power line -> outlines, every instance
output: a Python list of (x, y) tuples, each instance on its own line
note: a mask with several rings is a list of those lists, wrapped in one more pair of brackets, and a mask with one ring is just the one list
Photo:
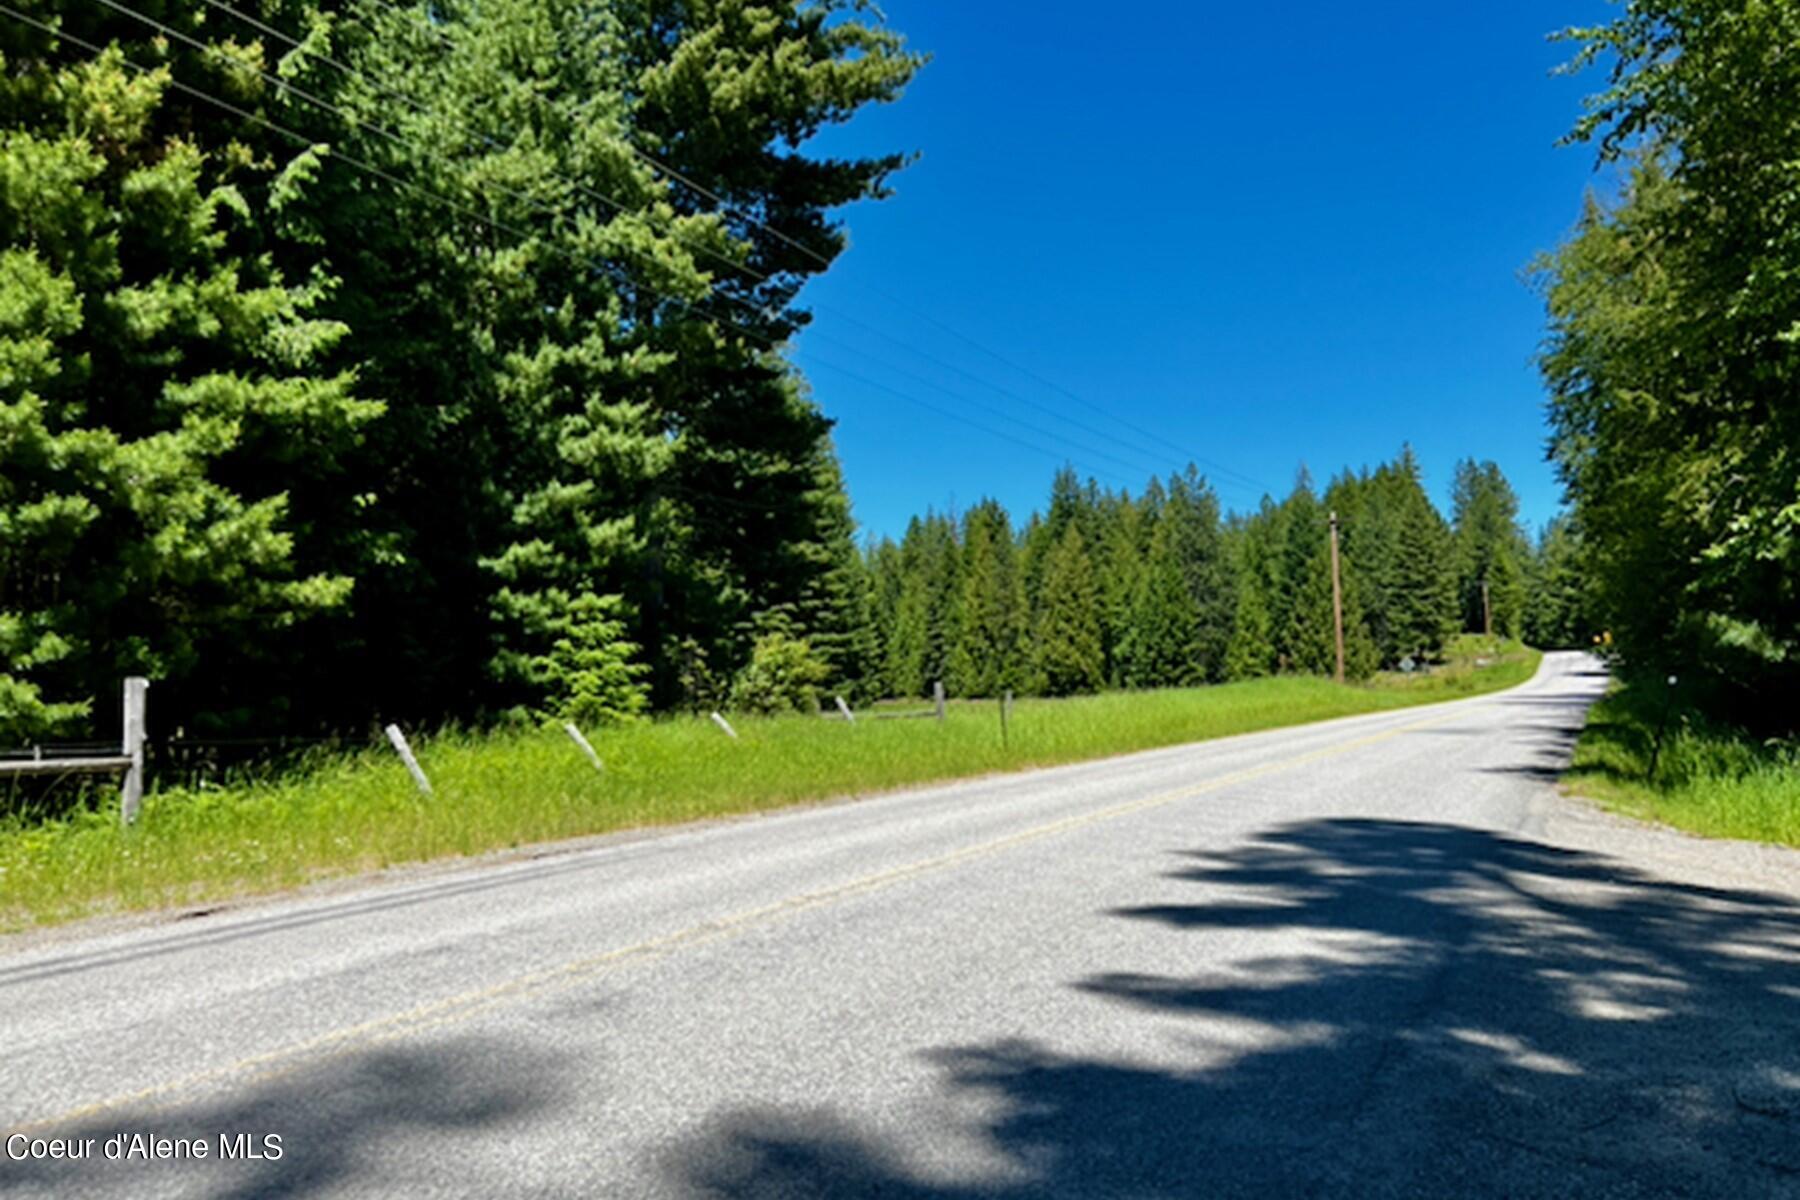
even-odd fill
[[(403, 190), (417, 194), (487, 227), (526, 242), (532, 236), (526, 231), (423, 186), (401, 178), (362, 159), (334, 148), (329, 152), (333, 158)], [(318, 145), (315, 140), (280, 123), (250, 111), (207, 90), (189, 85), (171, 75), (168, 86), (204, 101), (239, 118), (264, 127), (308, 148)], [(602, 271), (625, 286), (677, 304), (689, 312), (735, 328), (772, 351), (779, 343), (759, 332), (717, 314), (704, 313), (685, 298), (636, 280), (620, 280), (609, 271)], [(103, 53), (102, 47), (1, 4), (0, 13), (95, 54)], [(552, 246), (550, 253), (577, 266), (586, 268), (607, 267), (598, 260), (586, 260)], [(138, 73), (148, 73), (151, 69), (125, 58), (120, 62)], [(141, 18), (153, 25), (161, 25), (152, 18)], [(115, 8), (114, 0), (99, 0)]]
[[(386, 127), (366, 120), (267, 70), (251, 68), (257, 75), (277, 88), (297, 96), (314, 107), (337, 116), (405, 150), (420, 154), (419, 146)], [(104, 6), (207, 54), (218, 54), (220, 49), (116, 0), (93, 0)], [(488, 187), (541, 213), (557, 218), (563, 214), (530, 196), (506, 185), (490, 181)], [(303, 45), (219, 0), (204, 0), (211, 6), (226, 12), (311, 54)], [(583, 188), (592, 196), (609, 204), (623, 214), (635, 211), (614, 198)], [(333, 65), (350, 79), (366, 82), (351, 68), (327, 56), (319, 55), (320, 59)], [(396, 94), (395, 98), (412, 103), (416, 112), (429, 113), (424, 107)], [(697, 247), (730, 266), (730, 261), (704, 247)], [(483, 138), (490, 146), (506, 149), (494, 139)], [(581, 184), (559, 177), (563, 181), (581, 189)]]
[[(397, 176), (349, 154), (333, 151), (335, 158), (396, 187), (422, 195), (485, 226), (526, 241), (530, 234)], [(192, 86), (170, 76), (168, 86), (213, 105), (233, 115), (269, 129), (301, 145), (312, 146), (313, 140), (283, 125), (249, 111), (206, 90)], [(871, 384), (887, 393), (1016, 444), (1067, 462), (1066, 457), (885, 386)], [(1, 3), (0, 14), (98, 55), (103, 48), (83, 38), (59, 29)], [(706, 315), (734, 326), (771, 350), (778, 344), (763, 335), (714, 314)], [(670, 300), (691, 312), (699, 311), (686, 299), (643, 285), (640, 289)], [(122, 63), (138, 73), (148, 73), (150, 69), (124, 58)], [(580, 260), (562, 252), (552, 251), (579, 264)], [(845, 372), (855, 379), (864, 379), (853, 372)], [(820, 364), (843, 372), (833, 364)]]
[[(319, 97), (308, 91), (294, 86), (281, 78), (266, 71), (257, 71), (266, 81), (279, 88), (284, 87), (301, 97), (306, 102), (320, 109), (331, 113), (380, 135), (392, 143), (415, 153), (419, 153), (419, 147), (392, 131), (362, 120), (340, 106)], [(137, 20), (164, 35), (173, 38), (204, 52), (211, 53), (217, 48), (211, 46), (160, 21), (115, 0), (95, 0), (99, 4)], [(955, 397), (967, 403), (971, 403), (1014, 423), (1023, 425), (1053, 440), (1065, 442), (1074, 447), (1083, 455), (1099, 457), (1126, 467), (1130, 470), (1145, 470), (1141, 465), (1128, 463), (1114, 456), (1074, 441), (1052, 431), (1034, 427), (1028, 422), (1022, 421), (991, 406), (960, 396)], [(513, 189), (498, 185), (494, 185), (497, 190), (520, 201), (533, 209), (555, 216), (559, 215), (556, 211)], [(220, 0), (206, 0), (212, 6), (236, 15), (241, 15), (230, 5)], [(591, 193), (611, 204), (621, 212), (629, 211), (623, 203), (599, 193)], [(336, 67), (347, 74), (349, 78), (356, 79), (360, 78), (353, 70), (332, 60)], [(276, 128), (288, 136), (301, 140), (304, 136), (271, 123), (271, 128)], [(754, 337), (760, 337), (757, 333), (745, 326), (731, 322), (725, 318), (718, 318), (726, 321)], [(750, 308), (767, 319), (767, 314), (743, 301), (736, 301)], [(774, 340), (764, 338), (764, 343), (770, 350), (774, 350), (777, 344)], [(520, 237), (529, 236), (516, 229), (508, 228), (505, 231)], [(688, 302), (678, 297), (669, 296), (665, 293), (666, 298), (674, 299), (679, 303), (688, 304)], [(384, 177), (390, 181), (399, 182), (392, 176), (384, 173)], [(926, 382), (928, 386), (937, 387), (915, 375), (912, 378)], [(569, 183), (573, 186), (580, 186), (572, 181), (563, 178), (563, 182)], [(933, 406), (925, 405), (934, 411), (947, 412)], [(718, 257), (729, 265), (734, 265), (715, 253), (713, 257)], [(344, 156), (347, 161), (356, 162), (349, 156)], [(736, 297), (724, 296), (727, 300), (736, 300)], [(897, 395), (902, 395), (892, 389), (885, 389)], [(1066, 461), (1067, 455), (1059, 455), (1058, 457)], [(671, 236), (675, 236), (679, 240), (679, 235), (671, 232)], [(427, 194), (437, 197), (436, 193), (427, 192)], [(986, 429), (987, 427), (978, 425), (975, 427)], [(1109, 474), (1109, 478), (1119, 478)], [(766, 281), (768, 277), (759, 276)]]
[[(357, 169), (405, 191), (415, 193), (494, 230), (523, 241), (532, 237), (527, 231), (394, 174), (357, 157), (332, 148), (332, 156)], [(888, 394), (996, 437), (1066, 463), (1070, 456), (1024, 440), (874, 381), (832, 363), (819, 363)], [(303, 146), (315, 146), (314, 139), (208, 92), (170, 77), (169, 86), (215, 106), (239, 118), (263, 126)], [(730, 326), (773, 353), (779, 346), (777, 339), (716, 313), (704, 313), (690, 300), (636, 280), (620, 280), (614, 279), (633, 289), (675, 303), (689, 313)], [(266, 72), (258, 72), (275, 85), (291, 91), (312, 105), (377, 133), (402, 148), (420, 154), (419, 148), (396, 134), (362, 120), (341, 108)], [(1042, 435), (1075, 447), (1083, 457), (1098, 456), (1136, 471), (1143, 468), (1007, 414), (954, 393), (949, 393), (965, 403), (973, 403)], [(96, 0), (100, 4), (131, 17), (169, 36), (209, 53), (217, 49), (115, 0)], [(96, 54), (101, 53), (101, 47), (78, 36), (56, 28), (5, 5), (0, 5), (0, 13)], [(500, 187), (502, 193), (514, 196), (532, 208), (556, 216), (561, 214), (513, 190)], [(578, 266), (589, 267), (600, 265), (552, 247), (550, 252)], [(125, 58), (124, 65), (144, 73), (150, 69)], [(1120, 483), (1126, 482), (1110, 472), (1095, 472)], [(608, 200), (622, 212), (628, 211), (618, 200)], [(994, 386), (964, 372), (958, 372), (990, 387)], [(773, 319), (763, 309), (754, 310), (766, 319)], [(953, 371), (958, 369), (923, 355)], [(231, 7), (209, 0), (216, 7)], [(1012, 395), (1004, 389), (995, 388), (1003, 394)]]
[[(1036, 426), (1000, 408), (948, 388), (925, 377), (889, 362), (871, 360), (872, 364), (956, 400), (1055, 440), (1079, 446), (1076, 442), (1052, 431)], [(1081, 447), (1085, 454), (1107, 461), (1131, 471), (1155, 475), (1157, 471), (1089, 446)], [(861, 354), (865, 353), (853, 345), (831, 336), (813, 331), (813, 336), (847, 350)], [(807, 355), (809, 361), (818, 361), (815, 356)]]
[[(827, 369), (868, 386), (887, 393), (952, 420), (1064, 463), (1070, 462), (1067, 456), (996, 429), (950, 410), (901, 392), (836, 364), (814, 358), (813, 365)], [(1110, 472), (1092, 472), (1129, 487), (1129, 482)]]
[[(874, 325), (844, 313), (826, 309), (839, 318), (933, 364), (1055, 419), (1137, 454), (1161, 459), (1163, 450), (1148, 451), (1118, 437), (976, 375), (890, 335)], [(208, 5), (239, 19), (254, 28), (335, 69), (346, 78), (373, 86), (377, 94), (392, 98), (422, 114), (429, 114), (430, 109), (400, 92), (377, 85), (341, 60), (319, 51), (241, 11), (225, 0), (204, 0)], [(995, 408), (957, 397), (1047, 436), (1077, 446), (1083, 453), (1100, 457), (1133, 470), (1155, 475), (1158, 469), (1123, 461), (1116, 456), (1079, 443), (1053, 431), (1037, 428)], [(685, 238), (678, 229), (666, 228), (667, 235), (689, 248), (767, 285), (774, 285), (774, 277), (728, 258), (712, 248)], [(411, 149), (418, 149), (391, 132), (360, 120), (350, 113), (299, 88), (291, 88), (300, 97)], [(636, 212), (617, 198), (554, 171), (552, 176), (623, 213)], [(204, 48), (203, 44), (112, 0), (96, 0), (109, 7), (125, 11), (190, 44)], [(742, 298), (720, 293), (722, 297), (751, 311), (755, 315), (770, 320), (770, 313)], [(543, 211), (552, 210), (510, 189), (500, 189)], [(860, 353), (846, 343), (815, 330), (812, 335)], [(475, 136), (492, 148), (507, 148), (493, 138), (476, 132)], [(276, 86), (293, 86), (266, 72), (260, 72)], [(440, 30), (429, 30), (448, 43), (454, 40)], [(911, 377), (939, 390), (945, 390), (913, 374)], [(385, 6), (396, 12), (400, 10), (392, 4)], [(542, 98), (535, 93), (528, 93), (541, 102)], [(622, 139), (629, 148), (629, 139)]]
[[(380, 85), (336, 57), (328, 55), (222, 0), (204, 0), (208, 5), (293, 48), (297, 52), (333, 68), (348, 80), (367, 84), (381, 97), (397, 101), (420, 115), (432, 116), (432, 109), (402, 92)], [(417, 147), (389, 131), (358, 118), (341, 107), (321, 100), (272, 73), (257, 69), (265, 79), (351, 121), (415, 151)], [(692, 250), (705, 254), (732, 270), (745, 273), (764, 283), (772, 283), (773, 276), (759, 273), (705, 245), (685, 239), (678, 230), (670, 228), (665, 232)], [(624, 214), (637, 214), (641, 210), (579, 180), (553, 170), (550, 176)], [(202, 49), (216, 50), (112, 0), (96, 1), (130, 14)], [(466, 122), (458, 121), (461, 130), (493, 149), (504, 151), (511, 148), (491, 136), (472, 129)], [(526, 92), (536, 103), (547, 103), (535, 92)]]
[[(865, 329), (884, 340), (908, 350), (928, 362), (982, 387), (1019, 402), (1054, 419), (1062, 421), (1134, 454), (1150, 459), (1162, 459), (1163, 450), (1147, 451), (1136, 445), (972, 373), (932, 354), (912, 347), (868, 323), (840, 312), (833, 312), (838, 318)], [(808, 326), (801, 335), (833, 342), (841, 346), (849, 344)], [(1131, 469), (1145, 470), (1141, 465), (1133, 465)], [(1149, 474), (1158, 474), (1158, 469), (1150, 469)], [(941, 385), (927, 384), (943, 391)], [(1108, 455), (1111, 461), (1119, 462), (1118, 458)], [(890, 365), (888, 369), (900, 371)]]
[[(1168, 445), (1166, 435), (1157, 435), (1027, 368), (945, 322), (885, 290), (864, 283), (866, 289), (992, 358), (996, 362), (1112, 421), (1161, 448)], [(804, 254), (822, 267), (831, 267), (832, 260), (740, 208), (720, 195), (646, 152), (627, 137), (621, 139), (629, 151), (669, 179), (712, 202), (722, 210)], [(1270, 484), (1218, 462), (1176, 447), (1177, 453), (1259, 494), (1279, 491)], [(986, 386), (1091, 432), (1092, 428), (981, 379)], [(407, 21), (409, 27), (429, 33), (448, 46), (456, 41), (444, 28)], [(392, 0), (369, 0), (404, 18), (415, 15)], [(874, 328), (820, 304), (822, 310), (866, 328)], [(929, 355), (881, 333), (881, 336), (929, 359)], [(544, 104), (543, 98), (532, 92), (533, 99)], [(967, 377), (976, 378), (951, 366)]]

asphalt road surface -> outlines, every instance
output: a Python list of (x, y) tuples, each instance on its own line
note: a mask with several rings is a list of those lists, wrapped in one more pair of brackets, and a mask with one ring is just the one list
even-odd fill
[[(1604, 678), (1586, 657), (1554, 655), (1533, 683), (1505, 694), (638, 838), (0, 952), (0, 1131), (92, 1141), (90, 1160), (0, 1159), (5, 1195), (881, 1196), (911, 1198), (1066, 1196), (1800, 1196), (1800, 854), (1739, 844), (1708, 843), (1610, 818), (1556, 794), (1552, 779)], [(106, 1158), (135, 1134), (200, 1141), (207, 1159)], [(220, 1137), (266, 1155), (219, 1160)]]

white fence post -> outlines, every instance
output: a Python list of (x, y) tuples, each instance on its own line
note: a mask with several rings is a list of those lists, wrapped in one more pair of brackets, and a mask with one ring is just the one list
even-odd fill
[(603, 771), (603, 764), (595, 750), (576, 725), (572, 722), (564, 722), (563, 729), (567, 734), (583, 752), (597, 771)]
[(939, 680), (934, 682), (933, 693), (936, 719), (941, 723), (945, 720), (946, 710), (946, 696), (943, 682)]
[(841, 695), (834, 697), (837, 707), (848, 723), (854, 725), (856, 719), (852, 710)]
[(121, 820), (124, 825), (131, 825), (138, 815), (145, 784), (145, 754), (147, 694), (149, 683), (145, 677), (128, 677), (123, 684), (123, 727), (121, 755), (130, 760), (121, 787)]
[(396, 724), (388, 724), (384, 732), (412, 776), (420, 792), (430, 797), (433, 793), (432, 786), (417, 760), (404, 734)]
[(728, 721), (721, 713), (715, 711), (710, 714), (713, 722), (729, 737), (734, 740), (738, 740), (738, 734)]

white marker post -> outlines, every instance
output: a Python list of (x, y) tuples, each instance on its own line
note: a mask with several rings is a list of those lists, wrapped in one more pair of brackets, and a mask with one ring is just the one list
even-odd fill
[(946, 710), (946, 696), (943, 682), (939, 680), (934, 682), (933, 693), (936, 719), (940, 724), (945, 720)]
[(385, 734), (412, 776), (420, 792), (430, 797), (433, 793), (432, 786), (417, 760), (404, 734), (396, 724), (389, 724), (385, 729)]
[(148, 679), (141, 677), (129, 677), (124, 681), (123, 692), (122, 757), (130, 760), (121, 787), (121, 820), (124, 825), (131, 825), (138, 815), (145, 784), (145, 764), (146, 718)]
[(572, 722), (564, 722), (563, 729), (582, 751), (598, 772), (604, 770), (602, 761), (595, 750), (576, 725)]
[(713, 722), (729, 737), (734, 740), (738, 740), (738, 735), (731, 725), (721, 713), (715, 711), (710, 714)]
[(855, 715), (842, 696), (839, 695), (834, 697), (838, 709), (849, 724), (854, 725), (856, 720)]

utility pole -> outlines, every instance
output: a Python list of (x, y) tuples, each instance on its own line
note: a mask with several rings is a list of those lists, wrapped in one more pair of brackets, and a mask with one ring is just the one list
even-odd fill
[(1342, 604), (1342, 592), (1339, 547), (1338, 516), (1333, 510), (1330, 514), (1332, 580), (1336, 659), (1336, 681), (1341, 684), (1345, 682), (1345, 649)]
[(1482, 581), (1482, 590), (1484, 613), (1484, 632), (1487, 637), (1493, 637), (1493, 627), (1489, 581), (1485, 574)]

